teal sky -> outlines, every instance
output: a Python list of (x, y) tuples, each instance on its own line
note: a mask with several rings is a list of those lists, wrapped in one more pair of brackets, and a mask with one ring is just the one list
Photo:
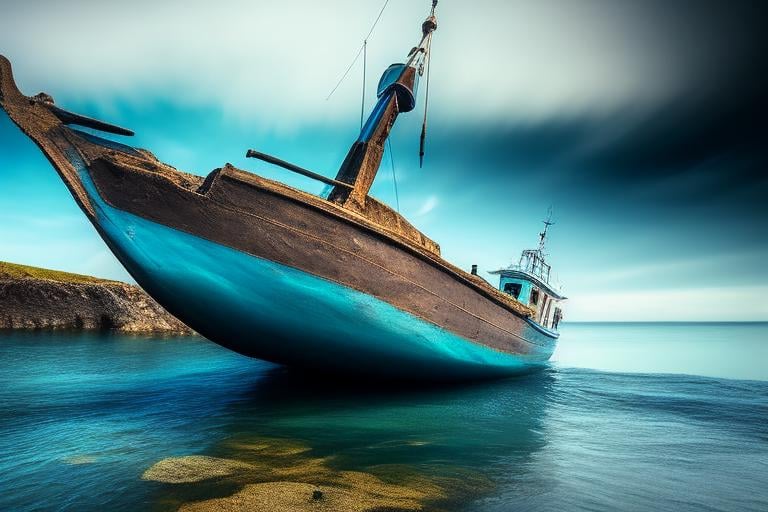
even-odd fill
[[(398, 120), (392, 139), (401, 213), (442, 246), (444, 258), (466, 269), (476, 262), (483, 273), (513, 263), (522, 249), (533, 246), (550, 205), (557, 223), (551, 231), (550, 260), (569, 300), (567, 320), (768, 320), (767, 172), (758, 121), (766, 111), (761, 79), (753, 78), (754, 54), (760, 47), (755, 14), (745, 2), (700, 1), (619, 3), (606, 1), (468, 2), (441, 1), (431, 77), (429, 138), (424, 169), (418, 169), (418, 139), (423, 105)], [(0, 20), (0, 51), (14, 62), (17, 81), (26, 94), (48, 91), (62, 107), (131, 128), (138, 134), (128, 144), (147, 148), (176, 168), (203, 175), (226, 163), (315, 192), (321, 189), (307, 180), (243, 157), (253, 147), (332, 177), (359, 130), (361, 71), (359, 62), (331, 100), (324, 99), (355, 54), (382, 2), (236, 2), (115, 5), (81, 0), (65, 4), (38, 0), (5, 5)], [(37, 148), (0, 113), (0, 260), (129, 280)], [(371, 108), (379, 73), (414, 46), (429, 2), (391, 0), (369, 43), (366, 108)], [(388, 154), (371, 193), (393, 206), (397, 204)]]

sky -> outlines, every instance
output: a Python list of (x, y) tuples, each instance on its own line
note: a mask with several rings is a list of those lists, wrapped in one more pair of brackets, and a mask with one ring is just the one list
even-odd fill
[[(550, 206), (556, 222), (549, 233), (548, 259), (569, 301), (564, 318), (573, 321), (627, 321), (768, 320), (768, 140), (766, 7), (744, 0), (599, 0), (475, 1), (441, 0), (431, 66), (427, 152), (423, 169), (418, 167), (418, 139), (424, 108), (423, 82), (417, 110), (399, 118), (372, 194), (396, 208), (442, 247), (443, 258), (466, 269), (478, 263), (481, 274), (515, 263), (522, 249), (534, 246)], [(25, 93), (48, 92), (65, 108), (133, 129), (137, 135), (126, 143), (149, 149), (176, 168), (203, 175), (226, 163), (317, 193), (318, 185), (244, 156), (250, 147), (333, 177), (359, 129), (363, 67), (359, 60), (333, 96), (327, 96), (354, 57), (384, 1), (235, 1), (199, 2), (0, 0), (0, 52), (12, 60), (17, 82)], [(0, 259), (124, 280), (131, 280), (83, 216), (49, 164), (4, 114), (0, 114)], [(378, 76), (390, 63), (399, 62), (418, 39), (430, 1), (390, 0), (367, 45), (365, 110), (373, 107)]]

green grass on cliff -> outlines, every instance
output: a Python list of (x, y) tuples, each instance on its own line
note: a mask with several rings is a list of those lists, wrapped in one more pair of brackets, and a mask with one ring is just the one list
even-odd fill
[(102, 279), (90, 276), (64, 272), (17, 264), (0, 261), (0, 279), (6, 278), (19, 279), (42, 279), (65, 283), (114, 283), (118, 281)]

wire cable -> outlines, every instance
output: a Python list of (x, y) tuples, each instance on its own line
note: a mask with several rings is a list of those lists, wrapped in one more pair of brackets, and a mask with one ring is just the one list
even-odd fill
[(360, 128), (362, 131), (364, 118), (365, 102), (366, 80), (367, 58), (367, 39), (363, 45), (363, 73), (362, 86), (361, 101), (360, 124)]
[(423, 166), (423, 160), (425, 153), (425, 144), (427, 125), (428, 108), (430, 79), (431, 61), (431, 33), (427, 44), (425, 60), (426, 72), (426, 86), (424, 106), (424, 114), (421, 134), (420, 137), (419, 164), (421, 169)]
[(357, 61), (364, 50), (367, 42), (373, 32), (389, 2), (389, 0), (385, 0), (385, 1), (377, 17), (371, 27), (368, 33), (364, 39), (364, 43), (360, 47), (356, 55), (342, 76), (326, 98), (326, 101), (329, 100), (347, 76), (354, 65)]
[(397, 180), (395, 172), (395, 168), (394, 159), (391, 142), (391, 138), (387, 138), (387, 142), (389, 153), (390, 158), (394, 189), (396, 201), (396, 206), (398, 214), (400, 211), (399, 195), (398, 191)]

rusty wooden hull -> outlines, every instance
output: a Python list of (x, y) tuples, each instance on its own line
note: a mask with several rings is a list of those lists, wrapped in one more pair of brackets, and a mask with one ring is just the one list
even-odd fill
[(533, 327), (527, 319), (529, 311), (482, 280), (444, 262), (431, 244), (406, 222), (377, 206), (377, 219), (395, 219), (385, 223), (281, 184), (226, 166), (203, 179), (176, 170), (158, 161), (149, 153), (72, 130), (51, 115), (45, 105), (32, 103), (9, 84), (10, 68), (0, 61), (2, 106), (25, 133), (37, 143), (60, 174), (86, 215), (137, 282), (171, 313), (214, 342), (245, 355), (313, 370), (370, 376), (427, 379), (471, 379), (506, 375), (544, 364), (553, 352), (556, 338)]

